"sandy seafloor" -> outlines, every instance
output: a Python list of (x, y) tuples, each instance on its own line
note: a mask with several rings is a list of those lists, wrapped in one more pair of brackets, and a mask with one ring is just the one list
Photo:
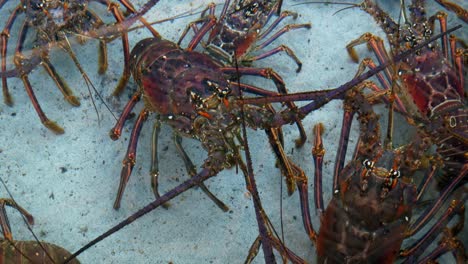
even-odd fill
[[(152, 116), (143, 128), (138, 148), (137, 162), (122, 200), (121, 210), (116, 211), (112, 207), (120, 178), (121, 162), (125, 154), (133, 120), (125, 126), (122, 138), (114, 143), (107, 134), (116, 121), (98, 99), (97, 105), (101, 119), (99, 123), (84, 82), (72, 61), (62, 51), (52, 50), (51, 55), (52, 62), (81, 99), (82, 107), (74, 108), (67, 103), (43, 69), (39, 68), (29, 76), (40, 103), (47, 115), (65, 128), (66, 134), (57, 136), (42, 126), (19, 79), (10, 79), (9, 84), (16, 104), (11, 108), (0, 102), (0, 175), (20, 205), (26, 208), (35, 218), (33, 229), (40, 239), (63, 246), (72, 252), (153, 200), (148, 173), (150, 165), (150, 140), (152, 128)], [(205, 182), (210, 189), (231, 208), (228, 213), (222, 212), (200, 189), (192, 189), (173, 200), (169, 209), (157, 209), (80, 255), (79, 260), (85, 263), (242, 263), (247, 255), (248, 250), (258, 233), (252, 201), (247, 194), (243, 176), (232, 168)], [(290, 92), (308, 91), (335, 87), (351, 79), (358, 68), (346, 54), (345, 45), (365, 32), (370, 32), (382, 36), (382, 32), (370, 16), (356, 9), (348, 10), (334, 14), (341, 6), (311, 5), (291, 6), (302, 1), (285, 1), (284, 9), (300, 13), (298, 20), (285, 19), (281, 26), (290, 23), (312, 23), (312, 29), (292, 31), (275, 41), (270, 47), (285, 44), (295, 51), (304, 64), (301, 73), (295, 73), (296, 64), (283, 53), (255, 63), (255, 67), (272, 67), (283, 77)], [(248, 137), (252, 152), (255, 175), (263, 204), (275, 227), (280, 233), (280, 199), (283, 203), (283, 220), (286, 245), (310, 263), (315, 263), (315, 252), (303, 229), (297, 192), (290, 197), (280, 193), (281, 178), (264, 132), (249, 130)], [(311, 129), (318, 122), (323, 122), (326, 128), (324, 143), (327, 150), (324, 161), (323, 181), (325, 204), (330, 200), (332, 173), (342, 117), (342, 102), (336, 101), (330, 103), (306, 117), (303, 122), (309, 137), (305, 146), (299, 149), (294, 148), (294, 140), (299, 135), (295, 126), (286, 126), (284, 130), (287, 154), (308, 174), (312, 202), (313, 159), (311, 153), (312, 136)], [(87, 73), (114, 113), (119, 115), (136, 84), (131, 81), (125, 94), (119, 98), (109, 96), (122, 72), (123, 62), (121, 41), (109, 43), (109, 70), (102, 76), (97, 75), (97, 41), (91, 40), (83, 46), (75, 44), (73, 47)], [(159, 147), (161, 171), (160, 189), (163, 193), (185, 180), (188, 176), (171, 140), (171, 130), (163, 125)], [(174, 1), (162, 0), (145, 17), (150, 21), (158, 20), (207, 5), (210, 1)], [(156, 29), (168, 40), (175, 41), (188, 22), (195, 19), (198, 15), (156, 25)], [(15, 240), (33, 240), (17, 212), (8, 209)], [(206, 154), (197, 141), (185, 140), (183, 145), (197, 165), (202, 164)], [(130, 33), (131, 46), (150, 35), (145, 29)], [(274, 90), (272, 82), (253, 78), (242, 78), (246, 82)], [(19, 1), (11, 1), (1, 9), (3, 26), (7, 16)], [(20, 22), (13, 27), (8, 54), (13, 54)], [(113, 20), (102, 6), (91, 4), (108, 22)], [(395, 126), (399, 134), (408, 134), (399, 118)], [(370, 56), (364, 44), (357, 48), (362, 57)], [(450, 16), (449, 25), (461, 24), (460, 20)], [(319, 225), (318, 217), (311, 208), (315, 228)], [(356, 125), (350, 140), (353, 146), (356, 140)], [(430, 3), (429, 14), (440, 7)], [(4, 187), (0, 187), (0, 197), (7, 197)], [(263, 263), (263, 257), (261, 252), (254, 262)], [(442, 263), (451, 263), (452, 259), (448, 255)], [(386, 115), (385, 108), (380, 110), (383, 121)], [(145, 1), (137, 1), (134, 5), (139, 6)], [(9, 56), (9, 68), (13, 67)], [(386, 8), (393, 8), (388, 2)], [(394, 5), (393, 12), (398, 13)]]

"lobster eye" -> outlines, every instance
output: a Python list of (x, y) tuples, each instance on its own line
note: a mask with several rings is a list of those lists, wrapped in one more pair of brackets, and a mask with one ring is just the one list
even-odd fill
[(367, 159), (365, 159), (362, 164), (367, 168), (365, 169), (372, 169), (374, 166), (374, 162), (371, 161)]
[(218, 97), (223, 98), (227, 97), (231, 92), (231, 88), (229, 87), (226, 87), (218, 89)]
[(197, 93), (193, 91), (190, 91), (189, 93), (191, 102), (197, 107), (195, 108), (202, 108), (204, 106), (203, 103), (203, 98)]
[(31, 1), (30, 4), (31, 9), (35, 10), (39, 10), (43, 8), (44, 4), (43, 1)]
[(255, 3), (252, 4), (246, 9), (245, 14), (246, 17), (253, 16), (257, 13), (259, 4), (255, 2)]
[(221, 85), (212, 81), (207, 80), (206, 82), (209, 88), (221, 98), (224, 98), (231, 93), (231, 88), (226, 86)]
[(392, 170), (394, 169), (390, 170), (390, 176), (393, 178), (400, 178), (401, 176), (400, 171), (398, 170)]
[(432, 31), (430, 29), (426, 29), (424, 33), (425, 38), (426, 37), (430, 37), (432, 35)]

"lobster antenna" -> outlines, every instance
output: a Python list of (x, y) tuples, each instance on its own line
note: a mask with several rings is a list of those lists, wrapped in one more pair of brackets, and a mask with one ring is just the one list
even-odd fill
[[(251, 193), (254, 200), (254, 207), (258, 207), (260, 216), (260, 221), (266, 222), (267, 226), (273, 233), (276, 238), (278, 238), (281, 247), (287, 256), (288, 255), (290, 258), (288, 250), (284, 242), (283, 222), (282, 213), (282, 198), (281, 201), (281, 210), (280, 208), (281, 214), (281, 240), (278, 233), (271, 222), (269, 218), (266, 214), (262, 206), (256, 186), (255, 182), (252, 162), (250, 150), (248, 143), (246, 125), (245, 120), (244, 105), (242, 105), (241, 108), (242, 133), (244, 149), (247, 162), (247, 173), (248, 181), (252, 186), (253, 193)], [(238, 87), (241, 87), (240, 82), (239, 68), (237, 59), (234, 60), (237, 76), (237, 83)], [(243, 97), (242, 91), (243, 90), (239, 89), (239, 96), (241, 100)], [(236, 50), (234, 50), (234, 58), (237, 58)], [(281, 192), (282, 190), (282, 177), (280, 177), (281, 183)], [(271, 250), (271, 243), (267, 243), (270, 247), (269, 249)], [(263, 238), (262, 234), (260, 229), (260, 237)], [(265, 247), (263, 248), (266, 257)], [(259, 230), (260, 228), (260, 222), (259, 224)], [(266, 243), (263, 240), (262, 243)], [(272, 260), (274, 261), (274, 255)], [(284, 257), (282, 253), (282, 257)]]
[(278, 2), (277, 13), (278, 17), (281, 13), (281, 9), (283, 4), (283, 1), (281, 0)]
[(93, 106), (97, 115), (98, 120), (98, 124), (100, 124), (100, 116), (94, 98), (92, 95), (91, 87), (94, 92), (95, 92), (97, 96), (103, 103), (107, 109), (111, 114), (114, 118), (116, 120), (117, 120), (116, 116), (114, 114), (103, 98), (90, 79), (82, 67), (73, 51), (70, 43), (67, 36), (65, 35), (64, 35), (66, 43), (62, 46), (72, 59), (80, 72), (82, 76), (85, 81)]
[[(396, 96), (395, 95), (395, 86), (398, 85), (396, 81), (396, 77), (399, 71), (397, 62), (392, 65), (393, 71), (393, 76), (391, 76), (391, 86), (389, 102), (388, 117), (386, 137), (384, 141), (384, 144), (387, 149), (392, 149), (393, 136), (394, 120), (394, 112), (395, 104), (394, 104)], [(405, 7), (405, 0), (400, 0), (400, 11), (398, 21), (398, 25), (402, 25), (401, 24), (402, 19), (404, 24), (408, 22)], [(395, 54), (394, 46), (390, 45), (391, 53)], [(397, 31), (397, 39), (399, 39), (401, 31)]]
[[(408, 23), (408, 20), (406, 12), (405, 4), (405, 0), (400, 0), (400, 19), (402, 16), (404, 24)], [(399, 23), (400, 25), (400, 20)]]
[[(152, 26), (157, 24), (161, 24), (169, 21), (173, 21), (179, 19), (196, 15), (201, 13), (204, 11), (201, 11), (202, 6), (198, 6), (197, 8), (192, 9), (188, 11), (182, 12), (173, 16), (151, 22), (146, 25), (140, 25), (129, 28), (126, 32), (131, 32), (139, 29), (146, 28), (148, 27), (146, 26)], [(99, 38), (99, 36), (94, 36), (86, 35), (74, 32), (73, 31), (73, 35), (81, 37), (87, 39), (92, 39)], [(118, 34), (106, 38), (106, 42), (111, 42), (120, 37), (120, 35)], [(193, 11), (198, 10), (195, 12)]]
[[(315, 102), (302, 110), (307, 114), (310, 109), (316, 109), (322, 106), (332, 100), (331, 98), (342, 98), (343, 93), (353, 87), (375, 75), (388, 67), (388, 66), (400, 61), (432, 42), (439, 39), (443, 36), (447, 35), (463, 27), (462, 25), (458, 25), (449, 29), (445, 32), (440, 33), (409, 49), (393, 56), (392, 60), (387, 61), (374, 68), (363, 73), (357, 76), (336, 88), (322, 91), (302, 92), (277, 95), (269, 97), (250, 97), (238, 101), (242, 104), (263, 104), (277, 102), (282, 102), (280, 103), (295, 101), (308, 101), (315, 100)], [(320, 97), (316, 96), (319, 94), (323, 95)], [(420, 120), (424, 122), (421, 118)]]
[(292, 5), (290, 6), (295, 6), (309, 4), (322, 4), (329, 5), (327, 4), (342, 5), (347, 5), (348, 7), (343, 8), (333, 13), (332, 16), (335, 15), (340, 12), (345, 10), (350, 9), (361, 6), (362, 5), (358, 4), (343, 2), (334, 2), (316, 1), (307, 1), (309, 2), (304, 2)]
[[(263, 216), (263, 210), (255, 182), (252, 162), (250, 150), (247, 138), (246, 124), (245, 121), (244, 105), (242, 105), (240, 113), (241, 115), (241, 121), (242, 135), (244, 139), (243, 141), (245, 156), (247, 161), (247, 165), (246, 186), (251, 185), (250, 191), (254, 201), (254, 207), (256, 214), (260, 236), (262, 240), (265, 261), (269, 260), (275, 262), (274, 257), (272, 246), (268, 241), (263, 241), (263, 239), (267, 233), (266, 231), (266, 227)], [(234, 60), (237, 76), (237, 84), (239, 88), (239, 97), (242, 98), (242, 89), (241, 91), (239, 68), (237, 60), (237, 53), (234, 49)]]
[[(23, 221), (26, 225), (31, 234), (33, 235), (34, 239), (45, 253), (49, 260), (53, 263), (55, 263), (54, 259), (52, 257), (41, 242), (40, 242), (38, 238), (32, 229), (31, 226), (26, 218), (23, 214), (24, 213), (20, 213), (21, 216)], [(8, 188), (2, 177), (0, 177), (0, 181), (4, 187), (8, 195), (12, 201), (16, 204), (18, 204), (17, 203), (12, 194)], [(33, 263), (31, 259), (24, 253), (21, 250), (14, 242), (8, 239), (7, 239), (12, 246), (24, 257), (30, 261), (32, 263)]]
[(357, 7), (358, 6), (348, 6), (350, 7), (346, 7), (339, 10), (333, 13), (332, 16), (336, 15), (338, 13), (345, 10), (350, 9)]
[[(395, 75), (398, 71), (398, 64), (394, 63), (391, 67), (392, 68), (391, 84), (389, 97), (388, 114), (387, 126), (386, 135), (384, 142), (384, 147), (387, 149), (392, 149), (392, 143), (394, 120), (394, 107), (395, 91), (396, 79)], [(406, 14), (404, 10), (404, 0), (400, 0), (400, 10), (398, 20), (398, 25), (401, 25), (401, 20), (406, 21)], [(390, 45), (391, 54), (395, 53), (394, 46)], [(397, 40), (400, 36), (400, 30), (397, 33)]]
[(299, 3), (291, 5), (291, 6), (295, 6), (309, 4), (322, 4), (329, 5), (327, 4), (342, 5), (347, 5), (351, 6), (358, 7), (361, 5), (359, 4), (344, 2), (337, 2), (319, 1), (307, 1), (305, 2)]

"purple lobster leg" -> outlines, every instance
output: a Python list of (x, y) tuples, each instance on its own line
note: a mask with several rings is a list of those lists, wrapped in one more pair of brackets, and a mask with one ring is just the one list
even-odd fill
[[(446, 233), (443, 237), (442, 241), (451, 239), (453, 240), (455, 235), (463, 228), (464, 224), (464, 212), (465, 214), (464, 201), (462, 200), (453, 200), (449, 207), (428, 232), (414, 243), (407, 249), (401, 251), (400, 256), (404, 257), (408, 257), (407, 262), (412, 258), (418, 259), (419, 256), (423, 254), (426, 249), (443, 230), (444, 228), (447, 230), (443, 232)], [(460, 217), (459, 221), (454, 227), (450, 229), (445, 228), (449, 222), (455, 215), (459, 215)], [(445, 244), (449, 244), (447, 241)]]
[[(175, 133), (173, 133), (173, 140), (177, 150), (182, 158), (188, 174), (192, 177), (196, 175), (196, 171), (195, 166), (186, 152), (182, 146), (182, 138), (179, 134)], [(229, 211), (229, 207), (212, 193), (204, 183), (200, 183), (200, 185), (199, 186), (206, 195), (222, 210), (225, 212)], [(157, 186), (157, 179), (156, 182), (155, 186)], [(155, 197), (158, 199), (159, 195)], [(156, 188), (156, 192), (157, 194), (157, 190)]]
[(137, 102), (139, 102), (141, 98), (141, 93), (142, 92), (138, 91), (133, 94), (132, 98), (128, 101), (118, 121), (114, 127), (109, 133), (110, 138), (115, 141), (116, 140), (121, 136), (122, 129), (131, 112), (135, 106)]
[(435, 1), (448, 10), (455, 12), (456, 15), (466, 23), (468, 23), (468, 11), (464, 9), (460, 6), (450, 1), (442, 0), (435, 0)]
[(136, 161), (136, 152), (138, 140), (141, 130), (142, 126), (144, 122), (147, 118), (149, 113), (145, 108), (140, 113), (136, 121), (130, 138), (128, 147), (126, 155), (123, 161), (123, 167), (121, 173), (121, 178), (116, 198), (114, 204), (114, 209), (120, 209), (120, 202), (127, 183), (131, 174), (133, 168)]
[(315, 136), (314, 142), (314, 146), (312, 150), (312, 154), (314, 159), (314, 200), (316, 209), (321, 215), (324, 211), (322, 184), (323, 156), (324, 158), (325, 150), (323, 144), (322, 135), (324, 131), (324, 127), (322, 123), (315, 125), (313, 129)]
[(414, 223), (410, 226), (409, 231), (404, 235), (411, 236), (418, 232), (421, 228), (427, 224), (438, 211), (439, 209), (455, 188), (462, 179), (467, 176), (468, 170), (468, 164), (464, 164), (457, 177), (453, 179), (453, 181), (448, 185), (446, 187), (441, 193), (438, 199), (434, 201), (434, 203), (426, 209)]
[(449, 39), (450, 45), (451, 55), (452, 59), (452, 63), (455, 68), (460, 82), (460, 86), (457, 90), (461, 97), (463, 98), (465, 93), (464, 88), (465, 79), (464, 70), (464, 65), (467, 63), (463, 61), (466, 56), (464, 54), (464, 49), (457, 49), (456, 47), (456, 43), (460, 41), (461, 42), (458, 38), (452, 35), (451, 35)]
[[(0, 35), (1, 41), (1, 66), (2, 71), (6, 71), (6, 56), (7, 52), (8, 40), (10, 35), (10, 31), (13, 24), (18, 15), (18, 13), (21, 9), (21, 7), (17, 6), (11, 13), (3, 30)], [(7, 79), (4, 75), (4, 77), (2, 77), (2, 89), (4, 98), (4, 102), (9, 106), (13, 106), (13, 100), (9, 91), (7, 83)], [(6, 1), (2, 1), (0, 7), (1, 8), (5, 2)]]
[[(200, 18), (188, 24), (179, 38), (177, 44), (179, 47), (191, 28), (194, 31), (195, 35), (192, 39), (190, 43), (192, 44), (192, 49), (195, 49), (201, 41), (202, 38), (206, 35), (207, 31), (202, 34), (196, 24), (202, 24), (202, 29), (207, 24), (217, 23), (216, 22), (215, 14), (216, 4), (210, 3), (202, 12)], [(224, 5), (223, 10), (220, 16), (221, 17), (225, 15), (230, 1), (226, 1)], [(209, 15), (205, 16), (206, 10), (209, 10)], [(195, 38), (198, 41), (194, 41)], [(211, 29), (214, 25), (209, 28)]]

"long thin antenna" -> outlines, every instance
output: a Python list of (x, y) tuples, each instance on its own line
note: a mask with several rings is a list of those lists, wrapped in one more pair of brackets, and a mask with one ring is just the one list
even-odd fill
[(69, 43), (68, 38), (64, 33), (64, 37), (66, 41), (65, 44), (66, 45), (62, 45), (63, 49), (67, 52), (72, 59), (75, 64), (80, 72), (82, 76), (85, 81), (89, 94), (91, 98), (92, 104), (94, 108), (97, 115), (98, 121), (98, 125), (100, 122), (100, 117), (92, 92), (92, 90), (96, 93), (97, 97), (101, 100), (107, 109), (111, 114), (114, 118), (116, 120), (117, 120), (116, 116), (114, 114), (103, 98), (86, 73), (79, 62), (75, 54), (72, 49), (70, 42)]
[[(272, 246), (269, 240), (267, 231), (263, 216), (263, 209), (260, 200), (255, 181), (254, 176), (252, 161), (248, 142), (247, 137), (244, 108), (244, 106), (241, 106), (241, 124), (244, 149), (245, 154), (247, 162), (247, 167), (246, 184), (253, 198), (259, 230), (262, 242), (262, 246), (266, 263), (276, 263), (275, 258), (273, 252)], [(237, 74), (237, 81), (238, 87), (241, 87), (240, 82), (239, 67), (236, 59), (234, 61)], [(240, 98), (242, 98), (242, 89), (239, 89)], [(237, 58), (236, 52), (234, 49), (234, 58)]]

